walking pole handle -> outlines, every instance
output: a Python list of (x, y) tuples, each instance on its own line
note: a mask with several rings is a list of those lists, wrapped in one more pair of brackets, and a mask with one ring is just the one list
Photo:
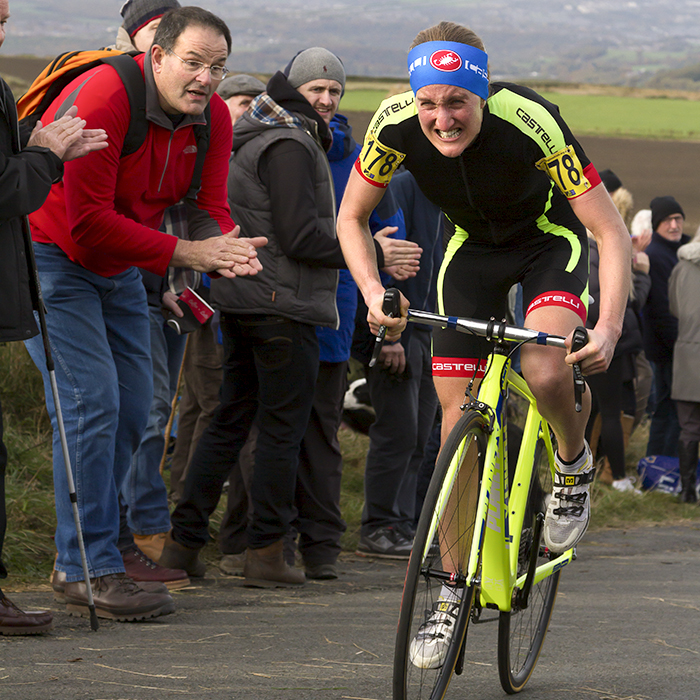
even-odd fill
[[(400, 293), (398, 289), (394, 288), (390, 288), (385, 290), (382, 307), (383, 313), (392, 318), (400, 316)], [(369, 364), (369, 368), (374, 367), (382, 349), (387, 330), (386, 325), (381, 325), (377, 334), (373, 351)]]
[[(582, 408), (582, 394), (585, 392), (586, 386), (579, 363), (574, 363), (573, 368), (575, 406), (576, 412), (581, 412)], [(587, 331), (584, 327), (580, 326), (574, 330), (571, 347), (571, 352), (576, 352), (583, 348), (588, 343), (588, 335)]]

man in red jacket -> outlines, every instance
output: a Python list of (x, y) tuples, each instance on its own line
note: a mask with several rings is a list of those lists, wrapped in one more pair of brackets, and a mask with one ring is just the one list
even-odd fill
[[(59, 181), (63, 173), (63, 163), (107, 146), (105, 132), (84, 130), (85, 122), (77, 117), (74, 109), (55, 122), (43, 126), (41, 122), (25, 140), (20, 138), (13, 95), (5, 81), (0, 79), (0, 297), (3, 301), (0, 311), (0, 342), (20, 341), (31, 337), (38, 332), (32, 311), (35, 297), (34, 278), (26, 248), (27, 242), (23, 228), (23, 217), (43, 204), (53, 183)], [(0, 591), (0, 635), (39, 634), (52, 628), (52, 615), (51, 611), (23, 611)], [(7, 521), (5, 494), (5, 477), (8, 455), (3, 439), (3, 420), (0, 406), (0, 581), (8, 576), (2, 557)], [(10, 17), (8, 0), (0, 0), (0, 47), (4, 42), (6, 25)]]
[[(173, 612), (173, 601), (165, 591), (145, 591), (126, 576), (118, 547), (118, 492), (146, 424), (153, 391), (146, 294), (136, 265), (163, 276), (169, 264), (230, 277), (255, 273), (262, 268), (256, 258), (256, 247), (266, 244), (265, 238), (238, 240), (226, 199), (226, 183), (232, 134), (227, 107), (213, 92), (227, 71), (224, 65), (231, 48), (230, 32), (222, 20), (199, 7), (183, 7), (164, 14), (149, 52), (136, 58), (144, 73), (148, 130), (144, 143), (135, 153), (121, 157), (122, 146), (131, 117), (128, 98), (122, 81), (110, 65), (93, 68), (68, 85), (46, 112), (49, 119), (75, 104), (89, 126), (106, 129), (110, 146), (66, 167), (63, 182), (54, 186), (43, 208), (31, 216), (35, 253), (47, 309), (47, 321), (57, 368), (57, 378), (97, 614), (115, 620), (139, 620)], [(83, 577), (48, 378), (44, 375), (47, 403), (54, 428), (54, 465), (57, 518), (57, 571), (65, 573), (65, 600), (68, 612), (87, 615), (87, 591)], [(181, 240), (158, 231), (165, 208), (183, 199), (190, 188), (197, 152), (194, 126), (209, 120), (210, 139), (196, 200), (187, 199), (189, 240)], [(41, 343), (34, 338), (26, 344), (37, 366), (44, 371)]]

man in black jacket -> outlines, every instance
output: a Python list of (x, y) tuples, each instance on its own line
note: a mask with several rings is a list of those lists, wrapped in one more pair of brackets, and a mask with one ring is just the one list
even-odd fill
[(691, 239), (683, 234), (684, 212), (680, 204), (671, 195), (653, 198), (650, 205), (652, 216), (653, 239), (646, 250), (650, 263), (651, 288), (643, 311), (644, 350), (654, 370), (654, 405), (646, 455), (662, 455), (673, 457), (677, 455), (678, 438), (680, 431), (675, 404), (671, 397), (673, 358), (674, 344), (678, 334), (678, 321), (669, 310), (668, 282), (671, 272), (678, 261), (677, 252), (679, 247)]
[[(76, 116), (77, 110), (69, 110), (66, 116), (44, 127), (40, 121), (23, 149), (20, 141), (14, 98), (7, 84), (0, 78), (0, 297), (3, 301), (0, 311), (0, 342), (27, 340), (38, 333), (33, 313), (37, 295), (27, 249), (27, 240), (23, 235), (22, 217), (41, 207), (49, 193), (52, 184), (62, 178), (63, 162), (107, 146), (106, 135), (102, 130), (84, 130), (85, 122)], [(41, 633), (51, 628), (52, 616), (49, 611), (23, 612), (0, 591), (0, 634), (8, 635)], [(3, 442), (2, 411), (0, 407), (0, 578), (7, 578), (7, 572), (1, 557), (7, 521), (5, 501), (5, 473), (7, 462), (7, 451)], [(5, 26), (9, 18), (9, 0), (0, 0), (0, 46), (5, 39)]]

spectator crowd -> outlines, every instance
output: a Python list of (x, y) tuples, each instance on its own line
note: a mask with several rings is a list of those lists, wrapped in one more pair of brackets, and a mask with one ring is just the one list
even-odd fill
[[(71, 614), (88, 615), (91, 596), (99, 616), (120, 621), (143, 620), (175, 612), (172, 592), (206, 575), (202, 552), (210, 537), (209, 519), (225, 493), (227, 501), (218, 539), (221, 572), (243, 577), (246, 586), (291, 586), (342, 576), (338, 562), (345, 525), (339, 504), (343, 461), (338, 440), (350, 367), (359, 367), (375, 417), (370, 428), (358, 555), (407, 560), (436, 450), (432, 448), (442, 417), (432, 378), (430, 329), (416, 324), (383, 348), (376, 365), (368, 367), (375, 339), (366, 323), (367, 308), (349, 271), (336, 234), (336, 214), (361, 147), (339, 108), (346, 85), (346, 67), (333, 51), (319, 46), (302, 49), (265, 83), (247, 74), (226, 75), (232, 37), (224, 21), (200, 7), (181, 7), (177, 0), (126, 0), (115, 45), (137, 67), (144, 108), (136, 115), (128, 86), (111, 64), (99, 63), (63, 86), (32, 131), (19, 128), (14, 96), (0, 81), (0, 245), (2, 252), (0, 342), (23, 341), (43, 377), (53, 436), (57, 552), (51, 579), (55, 599)], [(625, 449), (632, 431), (649, 419), (648, 454), (678, 458), (681, 501), (695, 503), (700, 423), (700, 239), (683, 234), (684, 210), (673, 196), (658, 196), (634, 220), (632, 197), (612, 170), (599, 173), (632, 236), (631, 280), (622, 334), (608, 371), (587, 377), (594, 402), (586, 433), (599, 463), (599, 478), (617, 491), (639, 491), (625, 468)], [(406, 171), (397, 173), (369, 220), (376, 259), (385, 286), (398, 286), (416, 309), (435, 310), (443, 246), (443, 216)], [(36, 634), (51, 629), (51, 612), (22, 611), (0, 592), (0, 634)], [(594, 328), (600, 299), (596, 242), (592, 238), (588, 325)], [(0, 411), (0, 556), (6, 527), (4, 478), (7, 461)], [(145, 135), (135, 151), (125, 152), (124, 141), (139, 118)], [(78, 508), (91, 591), (88, 596), (72, 500)], [(177, 436), (164, 482), (164, 466), (175, 416)], [(56, 369), (56, 394), (45, 357), (48, 338)], [(0, 0), (0, 44), (9, 14), (8, 0)], [(45, 305), (46, 339), (37, 326), (39, 302)], [(69, 494), (65, 459), (74, 476), (75, 495)], [(181, 332), (189, 315), (196, 319), (188, 332)], [(8, 576), (0, 557), (0, 579)]]

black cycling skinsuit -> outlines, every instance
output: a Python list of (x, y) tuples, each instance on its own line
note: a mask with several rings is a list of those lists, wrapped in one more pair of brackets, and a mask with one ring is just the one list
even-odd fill
[[(588, 244), (585, 228), (577, 219), (568, 201), (586, 192), (600, 182), (598, 174), (558, 112), (558, 108), (527, 88), (507, 83), (491, 83), (481, 129), (473, 143), (458, 158), (443, 157), (422, 132), (412, 91), (385, 100), (371, 121), (356, 168), (367, 182), (385, 188), (400, 163), (412, 172), (425, 195), (446, 213), (445, 259), (438, 278), (439, 312), (444, 314), (501, 319), (505, 314), (508, 289), (516, 282), (522, 282), (525, 310), (549, 304), (571, 308), (585, 321), (588, 292)], [(475, 360), (485, 348), (483, 340), (447, 331), (435, 332), (433, 373), (448, 376), (469, 376)]]

